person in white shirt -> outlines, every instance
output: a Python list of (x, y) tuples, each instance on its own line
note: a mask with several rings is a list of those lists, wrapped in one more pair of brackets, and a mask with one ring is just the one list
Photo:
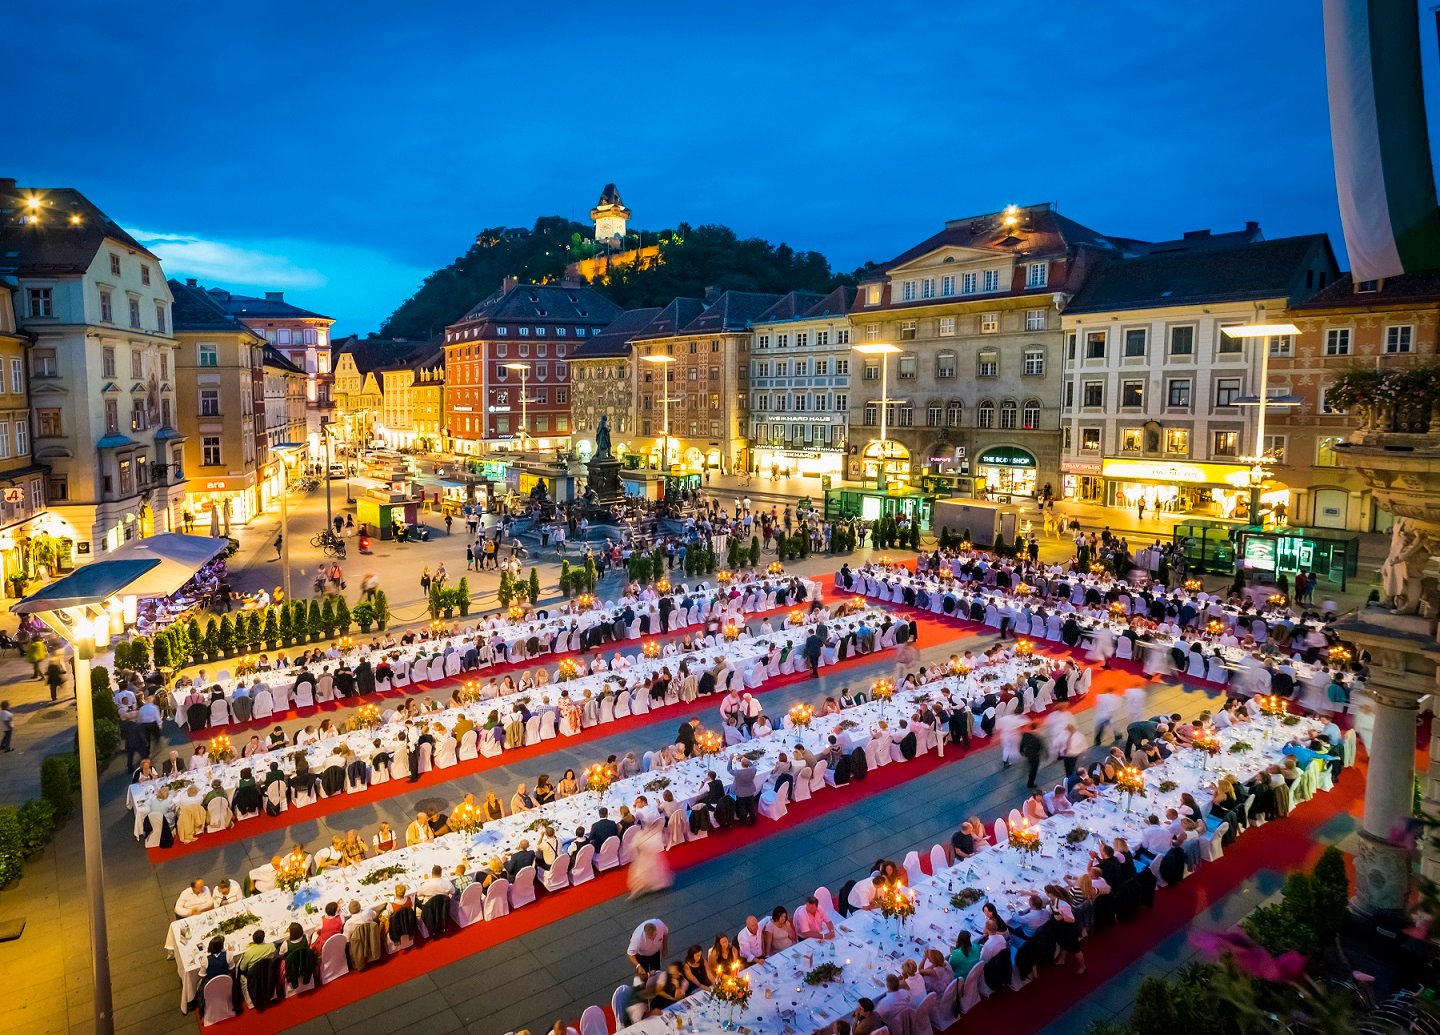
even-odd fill
[(331, 845), (321, 849), (315, 854), (314, 861), (317, 871), (321, 871), (344, 864), (344, 839), (338, 835), (333, 835)]
[(627, 950), (627, 956), (635, 967), (638, 975), (644, 976), (661, 968), (661, 959), (669, 953), (668, 941), (669, 933), (668, 928), (661, 920), (652, 918), (637, 927), (631, 937)]
[(847, 897), (849, 905), (854, 909), (870, 909), (875, 896), (874, 880), (872, 875), (856, 882)]
[(764, 959), (763, 940), (763, 929), (760, 927), (757, 916), (751, 915), (746, 918), (745, 925), (739, 932), (736, 939), (736, 946), (743, 961), (748, 964)]
[(268, 864), (251, 870), (249, 876), (251, 884), (257, 893), (263, 893), (275, 890), (276, 886), (276, 877), (283, 864), (281, 856), (275, 855)]
[(349, 913), (344, 923), (343, 932), (347, 938), (356, 927), (368, 922), (374, 922), (375, 918), (373, 910), (362, 908), (359, 900), (351, 900), (348, 907)]
[(1147, 824), (1141, 835), (1139, 845), (1141, 851), (1146, 853), (1154, 859), (1164, 855), (1169, 848), (1173, 840), (1173, 833), (1169, 826), (1161, 823), (1158, 815), (1152, 814), (1147, 818)]
[(178, 897), (175, 907), (175, 914), (181, 918), (198, 915), (214, 908), (215, 904), (211, 894), (203, 879), (196, 878)]
[(217, 883), (212, 894), (213, 908), (219, 908), (239, 900), (242, 896), (238, 887), (230, 879), (223, 879)]
[(419, 901), (423, 901), (437, 895), (453, 896), (455, 888), (454, 883), (443, 875), (443, 868), (437, 864), (432, 867), (431, 876), (421, 883), (416, 890)]
[(985, 927), (985, 937), (982, 943), (980, 956), (981, 962), (985, 962), (1008, 950), (1008, 942), (1003, 934), (999, 930), (996, 921), (992, 918), (987, 920)]
[(811, 896), (795, 915), (794, 926), (801, 939), (829, 940), (835, 938), (835, 928), (833, 923), (822, 911), (816, 897)]
[(1052, 917), (1045, 900), (1037, 894), (1032, 893), (1029, 899), (1028, 908), (1015, 916), (1015, 924), (1026, 938), (1033, 937)]

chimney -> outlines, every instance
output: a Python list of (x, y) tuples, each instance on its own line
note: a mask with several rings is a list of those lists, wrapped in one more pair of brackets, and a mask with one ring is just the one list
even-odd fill
[(705, 288), (704, 295), (704, 300), (707, 305), (713, 303), (724, 293), (721, 287), (714, 285), (710, 285)]
[(1247, 221), (1245, 229), (1247, 235), (1254, 236), (1259, 233), (1259, 225), (1258, 221)]
[(197, 278), (186, 278), (186, 285), (191, 288), (197, 288)]
[(267, 301), (284, 302), (284, 291), (266, 291), (265, 296)]
[(1187, 241), (1208, 238), (1211, 234), (1211, 229), (1201, 229), (1199, 230), (1185, 231), (1182, 238)]
[(505, 276), (502, 281), (502, 292), (508, 292), (518, 287), (518, 278), (511, 276)]

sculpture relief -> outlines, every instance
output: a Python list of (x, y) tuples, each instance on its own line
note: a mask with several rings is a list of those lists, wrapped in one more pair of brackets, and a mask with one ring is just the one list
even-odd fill
[(1383, 592), (1390, 602), (1392, 614), (1413, 614), (1419, 611), (1422, 599), (1423, 574), (1432, 554), (1433, 539), (1430, 533), (1411, 518), (1400, 516), (1393, 521), (1390, 551), (1380, 567)]

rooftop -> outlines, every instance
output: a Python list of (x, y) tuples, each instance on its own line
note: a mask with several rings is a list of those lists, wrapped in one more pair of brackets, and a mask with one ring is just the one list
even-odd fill
[(104, 241), (113, 240), (128, 250), (150, 258), (159, 263), (159, 259), (75, 188), (18, 187), (13, 178), (0, 178), (0, 270), (22, 274), (73, 274), (87, 271)]
[(238, 320), (229, 314), (210, 293), (193, 279), (182, 281), (173, 278), (168, 281), (173, 297), (173, 304), (171, 312), (172, 327), (175, 332), (209, 332), (242, 334), (254, 337), (256, 336)]
[(572, 360), (625, 357), (631, 353), (631, 342), (663, 312), (660, 307), (629, 310), (624, 312), (599, 333), (583, 341), (570, 356)]
[(299, 319), (322, 320), (334, 322), (333, 318), (307, 310), (284, 301), (284, 291), (267, 291), (263, 297), (239, 295), (219, 288), (212, 288), (208, 291), (226, 311), (239, 319)]
[(589, 286), (519, 283), (507, 279), (500, 289), (483, 299), (458, 321), (456, 325), (480, 322), (502, 323), (513, 322), (533, 322), (542, 320), (603, 326), (611, 323), (623, 310)]

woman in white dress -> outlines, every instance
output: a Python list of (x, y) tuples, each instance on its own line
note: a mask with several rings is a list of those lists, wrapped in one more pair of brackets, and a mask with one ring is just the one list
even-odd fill
[(662, 830), (659, 824), (641, 826), (634, 837), (632, 844), (632, 858), (628, 870), (628, 887), (632, 899), (644, 894), (663, 890), (673, 885), (673, 874), (665, 857)]

